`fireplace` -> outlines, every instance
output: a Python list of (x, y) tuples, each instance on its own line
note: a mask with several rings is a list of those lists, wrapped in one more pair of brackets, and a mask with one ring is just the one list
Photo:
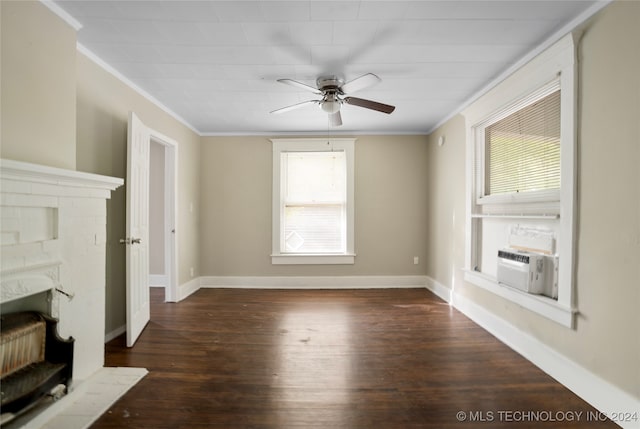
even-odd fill
[[(0, 357), (16, 361), (23, 360), (13, 367), (2, 362), (2, 414), (13, 408), (18, 411), (59, 385), (66, 390), (89, 378), (104, 365), (106, 255), (109, 244), (107, 238), (106, 201), (114, 190), (124, 183), (121, 179), (8, 160), (0, 160), (0, 224), (1, 228), (0, 301), (0, 314), (2, 318), (2, 347)], [(10, 405), (4, 402), (5, 390), (9, 381), (17, 385), (33, 383), (30, 377), (46, 379), (43, 384), (24, 394), (16, 393), (20, 399)], [(14, 356), (8, 352), (21, 343), (35, 346), (30, 351)], [(13, 378), (30, 372), (23, 381), (15, 382)]]

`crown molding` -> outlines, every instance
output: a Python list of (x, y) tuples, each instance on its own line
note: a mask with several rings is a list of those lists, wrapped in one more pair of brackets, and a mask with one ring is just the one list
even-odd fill
[(51, 0), (40, 0), (40, 2), (69, 25), (77, 32), (83, 27), (83, 25), (63, 9)]

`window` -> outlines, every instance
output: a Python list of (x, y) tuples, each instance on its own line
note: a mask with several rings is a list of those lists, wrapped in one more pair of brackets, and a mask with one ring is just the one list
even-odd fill
[(280, 241), (280, 252), (285, 253), (344, 253), (346, 249), (346, 158), (343, 151), (335, 152), (281, 152), (281, 180), (283, 208), (283, 234)]
[(520, 213), (557, 212), (557, 204), (551, 208), (540, 203), (559, 202), (561, 171), (561, 92), (559, 79), (555, 79), (550, 83), (546, 84), (529, 95), (490, 115), (488, 119), (477, 124), (473, 128), (475, 151), (474, 171), (476, 186), (476, 203), (483, 206), (483, 213), (503, 213), (516, 210)]
[(485, 127), (486, 172), (485, 195), (489, 196), (510, 193), (532, 192), (553, 189), (560, 189), (560, 90), (558, 89), (528, 105)]
[(273, 139), (273, 235), (272, 264), (350, 264), (354, 263), (353, 240), (353, 169), (354, 139)]
[[(575, 119), (576, 88), (575, 73), (575, 44), (571, 33), (557, 42), (478, 99), (464, 111), (468, 136), (467, 226), (464, 279), (567, 327), (573, 327), (576, 312), (573, 281), (574, 241), (576, 124)], [(554, 258), (554, 283), (557, 287), (557, 297), (530, 294), (497, 283), (498, 251), (505, 247), (538, 249)]]

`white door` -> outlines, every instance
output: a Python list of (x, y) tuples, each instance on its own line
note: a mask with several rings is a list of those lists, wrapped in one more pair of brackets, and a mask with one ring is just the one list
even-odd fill
[(126, 245), (126, 314), (127, 346), (131, 348), (150, 320), (149, 266), (149, 191), (150, 139), (150, 131), (133, 112), (130, 112), (128, 126), (126, 196), (126, 237), (123, 241)]

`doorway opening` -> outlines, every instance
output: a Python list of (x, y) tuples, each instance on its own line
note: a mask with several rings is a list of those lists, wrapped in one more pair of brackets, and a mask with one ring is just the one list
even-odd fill
[(176, 179), (175, 158), (176, 148), (174, 142), (150, 130), (151, 137), (150, 142), (149, 205), (149, 287), (163, 287), (165, 291), (164, 297), (166, 302), (177, 302), (177, 284), (175, 226), (175, 191)]

